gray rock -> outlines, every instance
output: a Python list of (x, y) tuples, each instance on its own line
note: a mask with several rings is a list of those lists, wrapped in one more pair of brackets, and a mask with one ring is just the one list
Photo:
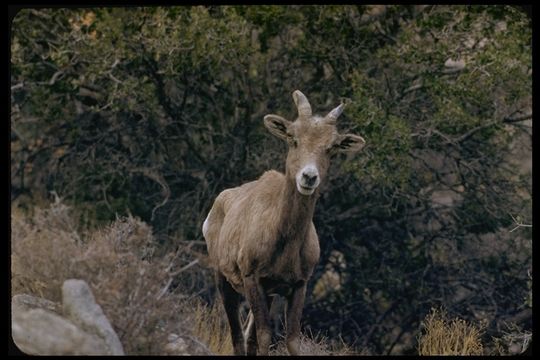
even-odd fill
[(206, 345), (199, 340), (192, 336), (180, 336), (176, 334), (170, 334), (167, 339), (168, 343), (164, 349), (165, 354), (170, 355), (213, 355)]
[(182, 338), (175, 334), (170, 334), (168, 337), (168, 343), (165, 347), (164, 350), (167, 355), (187, 355), (187, 349), (188, 345), (187, 344)]
[(69, 321), (54, 313), (41, 309), (34, 309), (27, 311), (19, 311), (17, 308), (12, 314), (12, 332), (13, 340), (20, 350), (28, 354), (35, 355), (104, 355), (108, 354), (107, 348), (104, 341), (93, 335), (86, 333)]
[(95, 301), (95, 299), (87, 283), (82, 280), (71, 279), (65, 281), (62, 288), (63, 302), (63, 314), (67, 317), (75, 324), (88, 333), (94, 334), (103, 339), (107, 347), (109, 355), (124, 355), (123, 347), (117, 335), (99, 305)]
[(38, 308), (39, 309), (44, 309), (53, 312), (57, 314), (61, 314), (61, 306), (56, 303), (46, 299), (33, 296), (26, 294), (17, 294), (12, 297), (12, 312), (21, 312), (30, 310)]

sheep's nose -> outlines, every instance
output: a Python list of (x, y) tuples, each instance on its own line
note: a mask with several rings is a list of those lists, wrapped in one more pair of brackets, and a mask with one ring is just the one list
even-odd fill
[(303, 182), (308, 186), (312, 186), (316, 183), (318, 175), (316, 173), (308, 172), (309, 173), (303, 172), (305, 173), (302, 173)]

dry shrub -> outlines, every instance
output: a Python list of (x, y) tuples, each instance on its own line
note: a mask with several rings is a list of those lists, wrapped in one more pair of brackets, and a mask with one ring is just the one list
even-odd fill
[(532, 331), (525, 330), (515, 323), (506, 324), (506, 329), (502, 332), (502, 336), (498, 337), (492, 337), (493, 344), (493, 348), (489, 355), (505, 356), (510, 355), (517, 355), (524, 354), (531, 345), (532, 341)]
[(61, 301), (61, 286), (64, 280), (71, 277), (77, 270), (73, 259), (81, 257), (83, 250), (81, 246), (82, 240), (70, 216), (68, 207), (58, 201), (48, 209), (34, 209), (32, 217), (25, 217), (21, 212), (15, 211), (12, 207), (11, 228), (12, 293), (28, 293), (43, 297), (57, 302)]
[[(31, 218), (27, 218), (16, 212), (12, 213), (12, 294), (29, 293), (57, 302), (61, 302), (61, 286), (66, 279), (76, 278), (85, 280), (91, 287), (97, 302), (101, 305), (122, 343), (126, 354), (160, 354), (170, 332), (178, 332), (185, 309), (180, 294), (176, 295), (167, 290), (172, 281), (173, 268), (180, 266), (179, 253), (160, 256), (153, 255), (157, 247), (150, 226), (133, 217), (120, 218), (104, 229), (84, 233), (79, 230), (71, 215), (69, 207), (58, 201), (46, 209), (37, 209)], [(181, 261), (187, 261), (185, 255)]]
[(195, 305), (193, 334), (206, 344), (212, 353), (219, 355), (229, 355), (233, 354), (233, 348), (230, 333), (229, 326), (225, 317), (224, 310), (220, 303), (216, 301), (212, 306), (207, 305), (199, 302)]
[(480, 339), (482, 332), (482, 328), (468, 323), (461, 319), (456, 318), (450, 321), (448, 319), (446, 313), (443, 309), (432, 309), (431, 313), (427, 315), (423, 323), (424, 332), (418, 340), (418, 349), (419, 355), (481, 355), (483, 352), (483, 347)]
[[(300, 354), (305, 355), (351, 355), (355, 354), (352, 348), (343, 342), (331, 341), (325, 336), (319, 333), (314, 335), (310, 331), (309, 333), (300, 333)], [(286, 345), (286, 341), (283, 337), (271, 348), (269, 354), (272, 355), (289, 355)]]
[[(215, 354), (220, 355), (229, 355), (233, 354), (233, 350), (229, 327), (221, 302), (216, 301), (212, 306), (205, 305), (199, 302), (195, 307), (193, 334), (208, 345), (209, 349)], [(302, 355), (350, 355), (354, 352), (343, 342), (330, 342), (328, 338), (319, 334), (315, 335), (302, 333), (300, 339), (300, 350)], [(286, 346), (284, 339), (280, 339), (279, 341), (271, 345), (269, 355), (289, 355)]]

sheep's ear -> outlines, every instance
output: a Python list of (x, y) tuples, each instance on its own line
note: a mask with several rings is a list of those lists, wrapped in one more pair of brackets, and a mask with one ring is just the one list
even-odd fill
[(352, 134), (345, 134), (343, 135), (339, 135), (333, 145), (333, 149), (337, 152), (350, 153), (355, 153), (359, 151), (363, 148), (365, 144), (365, 140), (360, 136)]
[(264, 117), (264, 123), (268, 130), (275, 136), (282, 139), (287, 139), (288, 135), (287, 130), (291, 122), (277, 115), (269, 114)]

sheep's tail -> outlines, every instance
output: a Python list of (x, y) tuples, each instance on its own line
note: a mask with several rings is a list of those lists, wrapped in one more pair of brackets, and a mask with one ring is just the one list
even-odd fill
[(248, 337), (251, 332), (254, 325), (254, 316), (252, 311), (250, 308), (246, 321), (247, 323), (245, 327), (244, 334), (244, 338), (247, 343), (247, 341)]

